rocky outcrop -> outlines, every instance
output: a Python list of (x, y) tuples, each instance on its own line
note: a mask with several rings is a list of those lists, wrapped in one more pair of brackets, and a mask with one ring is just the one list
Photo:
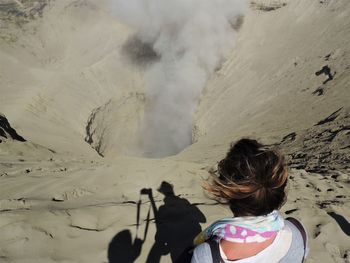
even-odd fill
[(271, 1), (266, 3), (265, 1), (251, 1), (250, 5), (253, 10), (256, 10), (265, 12), (274, 11), (287, 5), (287, 3), (280, 1)]
[(92, 111), (88, 119), (87, 124), (85, 129), (86, 131), (85, 141), (93, 147), (100, 156), (104, 157), (103, 152), (103, 131), (98, 133), (98, 129), (99, 125), (96, 125), (96, 119), (100, 112), (103, 112), (105, 108), (109, 107), (107, 106), (111, 103), (110, 99), (108, 102), (103, 105), (99, 107), (98, 107)]
[(33, 18), (39, 15), (40, 17), (43, 13), (43, 11), (46, 6), (49, 2), (49, 0), (41, 0), (37, 1), (29, 0), (3, 0), (0, 4), (0, 12), (4, 15), (6, 15), (23, 19), (23, 21)]
[(347, 171), (350, 167), (350, 156), (349, 152), (350, 144), (350, 118), (349, 109), (340, 108), (317, 123), (312, 127), (304, 131), (298, 133), (294, 132), (289, 134), (284, 137), (280, 145), (287, 153), (289, 157), (289, 166), (293, 168), (304, 169), (309, 172), (326, 173), (330, 173), (334, 170), (340, 170)]
[(0, 21), (6, 21), (6, 23), (1, 23), (0, 28), (1, 26), (0, 35), (0, 40), (9, 43), (14, 42), (18, 40), (18, 34), (23, 31), (23, 26), (30, 21), (39, 17), (42, 17), (43, 11), (50, 1), (51, 0), (2, 0), (0, 3)]
[(136, 92), (130, 92), (118, 99), (111, 99), (101, 106), (94, 109), (88, 118), (85, 130), (86, 132), (85, 141), (101, 156), (120, 154), (133, 155), (130, 150), (136, 144), (138, 128), (142, 118), (144, 109), (144, 95)]
[(17, 134), (16, 130), (12, 128), (6, 117), (4, 115), (0, 114), (0, 141), (1, 143), (3, 139), (11, 139), (24, 142), (25, 141), (26, 141), (23, 137)]

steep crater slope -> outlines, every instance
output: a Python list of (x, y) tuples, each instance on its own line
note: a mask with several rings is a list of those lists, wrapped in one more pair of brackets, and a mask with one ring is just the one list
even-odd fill
[[(0, 100), (3, 111), (25, 135), (28, 140), (53, 148), (59, 152), (94, 155), (93, 149), (103, 156), (134, 155), (136, 144), (145, 145), (145, 152), (155, 152), (162, 147), (161, 152), (175, 154), (191, 143), (192, 115), (197, 103), (200, 92), (217, 63), (232, 45), (235, 32), (242, 22), (240, 16), (232, 15), (232, 19), (221, 24), (227, 27), (218, 29), (225, 45), (207, 57), (205, 50), (212, 45), (209, 26), (204, 27), (207, 37), (201, 44), (206, 44), (202, 50), (191, 45), (191, 25), (184, 32), (179, 31), (177, 37), (181, 38), (182, 32), (186, 35), (178, 44), (176, 50), (171, 50), (171, 42), (163, 53), (170, 58), (162, 60), (161, 55), (156, 52), (153, 45), (158, 46), (163, 43), (144, 43), (134, 31), (120, 23), (109, 11), (104, 4), (109, 1), (96, 2), (87, 0), (63, 1), (43, 1), (38, 2), (8, 1), (3, 6), (1, 16), (6, 26), (2, 32), (14, 38), (3, 38), (1, 42), (0, 58), (4, 61), (0, 68), (0, 72), (4, 85), (1, 92), (5, 95)], [(140, 129), (141, 120), (149, 120), (144, 129)], [(172, 35), (171, 28), (165, 28), (163, 33)], [(149, 64), (160, 62), (157, 67), (149, 68)], [(145, 108), (156, 115), (151, 113), (144, 117)], [(230, 32), (228, 36), (219, 30)], [(196, 24), (201, 16), (197, 15)], [(165, 85), (169, 90), (163, 91)], [(191, 54), (198, 58), (192, 59)], [(143, 107), (148, 98), (148, 104)], [(172, 55), (176, 58), (173, 63)], [(19, 76), (15, 72), (22, 72)], [(144, 95), (148, 88), (148, 95)]]
[[(185, 152), (184, 156), (191, 158), (198, 150), (205, 152), (208, 158), (219, 153), (231, 141), (243, 136), (258, 137), (271, 144), (280, 142), (289, 134), (301, 134), (308, 130), (308, 136), (317, 140), (317, 132), (312, 132), (323, 125), (316, 125), (332, 113), (342, 108), (341, 112), (345, 113), (349, 106), (350, 58), (350, 47), (346, 44), (350, 37), (350, 3), (346, 1), (329, 1), (325, 2), (313, 1), (285, 1), (286, 5), (271, 11), (262, 11), (255, 8), (250, 9), (239, 35), (236, 48), (223, 66), (212, 79), (203, 94), (197, 111), (194, 135), (195, 144)], [(346, 118), (334, 123), (333, 130), (345, 129), (347, 133), (348, 119)], [(332, 148), (335, 152), (346, 146), (345, 144)], [(274, 1), (254, 1), (266, 5)], [(332, 19), (337, 13), (337, 19)], [(285, 145), (288, 152), (289, 146)]]
[(104, 1), (98, 2), (83, 0), (71, 1), (65, 0), (60, 1), (8, 1), (0, 6), (1, 31), (0, 46), (0, 73), (1, 87), (0, 106), (2, 111), (28, 140), (54, 149), (59, 152), (70, 152), (75, 154), (96, 155), (95, 151), (84, 141), (88, 119), (93, 110), (103, 105), (113, 98), (117, 100), (130, 92), (136, 92), (143, 87), (143, 74), (142, 69), (132, 66), (131, 62), (124, 57), (123, 46), (134, 33), (123, 25), (105, 10)]

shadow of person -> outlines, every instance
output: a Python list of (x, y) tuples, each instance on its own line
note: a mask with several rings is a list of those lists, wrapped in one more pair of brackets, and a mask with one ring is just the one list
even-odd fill
[(170, 254), (172, 262), (181, 263), (190, 261), (190, 255), (184, 252), (193, 245), (193, 240), (201, 230), (200, 222), (206, 222), (206, 219), (202, 212), (194, 205), (190, 204), (188, 200), (175, 195), (172, 185), (164, 181), (157, 191), (164, 195), (164, 204), (157, 209), (152, 193), (152, 189), (143, 189), (143, 194), (148, 194), (151, 202), (151, 204), (155, 218), (156, 228), (155, 241), (148, 255), (146, 263), (159, 263), (162, 256)]
[(114, 236), (112, 240), (109, 245), (108, 252), (108, 257), (109, 263), (133, 263), (140, 254), (143, 242), (141, 239), (137, 238), (136, 237), (133, 243), (131, 234), (129, 230), (123, 230)]

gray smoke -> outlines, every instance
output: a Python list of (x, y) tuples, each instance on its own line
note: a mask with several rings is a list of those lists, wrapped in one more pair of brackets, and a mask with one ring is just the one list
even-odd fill
[(161, 57), (150, 68), (147, 73), (146, 101), (147, 101), (144, 121), (140, 131), (141, 150), (144, 156), (155, 157), (160, 157), (172, 155), (178, 153), (191, 143), (192, 137), (193, 117), (201, 92), (210, 76), (228, 55), (234, 44), (237, 23), (239, 23), (246, 5), (246, 0), (111, 0), (116, 14), (125, 22), (137, 30), (137, 36), (144, 44), (152, 46), (154, 51)]

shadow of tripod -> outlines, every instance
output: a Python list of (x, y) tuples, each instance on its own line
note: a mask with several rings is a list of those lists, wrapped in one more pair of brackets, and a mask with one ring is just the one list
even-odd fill
[(137, 204), (136, 229), (136, 236), (133, 242), (132, 237), (130, 230), (126, 229), (116, 234), (112, 240), (109, 245), (108, 252), (108, 257), (109, 263), (132, 263), (138, 258), (141, 253), (143, 244), (146, 239), (149, 225), (150, 217), (150, 208), (148, 211), (145, 229), (143, 239), (138, 238), (138, 234), (140, 223), (141, 195)]
[(206, 218), (200, 210), (196, 206), (191, 204), (188, 200), (175, 195), (174, 190), (172, 185), (164, 181), (157, 191), (164, 195), (164, 204), (157, 209), (152, 193), (152, 189), (142, 189), (142, 194), (148, 194), (155, 218), (156, 228), (155, 241), (148, 255), (146, 263), (159, 263), (162, 256), (169, 254), (173, 263), (177, 263), (190, 262), (191, 257), (189, 254), (185, 253), (188, 248), (193, 246), (193, 240), (201, 230), (200, 223), (206, 222)]

